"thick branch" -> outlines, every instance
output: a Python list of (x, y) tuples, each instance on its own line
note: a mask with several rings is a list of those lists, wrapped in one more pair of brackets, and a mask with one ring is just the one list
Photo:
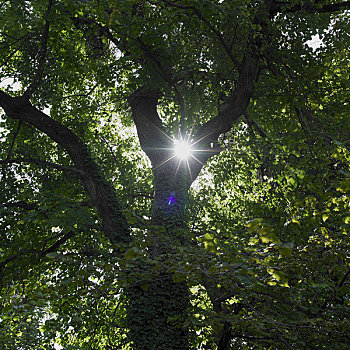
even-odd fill
[(157, 111), (158, 100), (161, 95), (159, 90), (151, 90), (144, 88), (138, 90), (129, 97), (129, 101), (132, 112), (132, 116), (136, 126), (141, 147), (150, 159), (154, 167), (156, 167), (167, 157), (172, 144), (171, 138), (167, 135)]
[[(254, 84), (258, 76), (258, 58), (256, 54), (252, 53), (248, 53), (242, 63), (235, 89), (230, 99), (219, 106), (218, 115), (210, 120), (199, 129), (192, 141), (196, 150), (191, 166), (191, 180), (193, 181), (198, 175), (201, 169), (207, 160), (215, 154), (219, 153), (220, 150), (212, 147), (217, 142), (220, 135), (228, 131), (232, 128), (233, 124), (241, 115), (245, 113), (254, 88)], [(132, 114), (137, 130), (141, 146), (150, 159), (155, 168), (170, 159), (172, 155), (170, 153), (173, 147), (173, 140), (167, 135), (157, 112), (157, 105), (160, 94), (159, 90), (153, 90), (142, 88), (130, 96), (129, 101), (132, 110)]]
[(186, 113), (185, 102), (180, 92), (176, 86), (174, 84), (175, 95), (177, 99), (180, 106), (180, 132), (182, 139), (185, 139), (186, 137)]
[(207, 122), (200, 128), (194, 137), (193, 142), (195, 145), (195, 149), (201, 150), (194, 155), (201, 162), (195, 162), (193, 168), (193, 178), (195, 178), (199, 173), (203, 165), (210, 157), (214, 155), (216, 150), (211, 147), (211, 144), (216, 144), (220, 135), (228, 131), (232, 128), (233, 124), (241, 115), (245, 113), (247, 108), (254, 88), (254, 84), (258, 76), (258, 57), (253, 53), (251, 54), (247, 54), (242, 64), (237, 82), (233, 93), (228, 101), (226, 101), (219, 106), (218, 115)]
[(0, 104), (9, 118), (25, 122), (33, 126), (48, 135), (54, 141), (64, 148), (69, 154), (77, 169), (81, 174), (81, 179), (92, 200), (95, 204), (102, 221), (103, 229), (112, 244), (119, 243), (127, 243), (130, 238), (129, 228), (126, 220), (122, 212), (121, 206), (117, 198), (113, 187), (100, 175), (98, 167), (92, 158), (85, 144), (70, 130), (44, 113), (33, 107), (27, 99), (23, 97), (12, 97), (0, 90)]

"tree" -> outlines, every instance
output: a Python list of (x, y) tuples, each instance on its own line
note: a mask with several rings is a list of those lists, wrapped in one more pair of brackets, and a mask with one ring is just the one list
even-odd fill
[[(66, 349), (335, 349), (349, 349), (349, 227), (350, 223), (349, 84), (349, 1), (280, 1), (71, 0), (1, 1), (1, 76), (3, 81), (0, 93), (2, 144), (0, 154), (1, 174), (0, 197), (1, 254), (0, 269), (2, 295), (0, 344), (3, 349), (53, 349), (56, 342)], [(177, 142), (186, 141), (193, 147), (183, 159), (173, 153)], [(321, 45), (314, 49), (307, 42), (318, 36)]]

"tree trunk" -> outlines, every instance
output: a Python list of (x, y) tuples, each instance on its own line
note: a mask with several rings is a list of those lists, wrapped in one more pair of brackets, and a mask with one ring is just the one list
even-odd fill
[[(155, 194), (152, 212), (152, 224), (165, 227), (165, 235), (158, 232), (151, 232), (151, 256), (161, 268), (156, 269), (157, 274), (153, 276), (154, 266), (147, 264), (143, 264), (142, 269), (146, 276), (152, 276), (152, 280), (147, 287), (140, 282), (136, 283), (128, 289), (129, 305), (127, 312), (128, 326), (130, 330), (130, 336), (134, 344), (134, 349), (139, 350), (165, 349), (170, 350), (188, 349), (188, 330), (182, 326), (186, 318), (189, 300), (189, 292), (185, 282), (175, 283), (163, 263), (167, 256), (172, 257), (174, 243), (184, 245), (186, 241), (181, 229), (185, 227), (185, 210), (189, 187), (198, 175), (203, 166), (212, 156), (220, 151), (211, 147), (218, 142), (219, 135), (230, 130), (234, 121), (246, 111), (258, 72), (258, 57), (247, 53), (242, 63), (235, 90), (228, 100), (219, 106), (218, 115), (201, 126), (195, 135), (189, 135), (196, 149), (194, 153), (195, 159), (180, 162), (173, 154), (174, 141), (167, 133), (157, 112), (157, 106), (161, 93), (159, 89), (142, 88), (136, 91), (130, 96), (129, 100), (141, 147), (149, 158), (152, 164), (155, 186)], [(230, 338), (226, 336), (224, 344), (228, 344)]]
[(163, 166), (154, 169), (155, 189), (155, 195), (152, 212), (152, 224), (163, 227), (164, 231), (151, 232), (153, 245), (151, 255), (156, 263), (145, 263), (139, 267), (140, 276), (145, 276), (145, 280), (139, 281), (129, 288), (127, 292), (129, 299), (127, 314), (128, 325), (130, 332), (129, 334), (135, 350), (170, 350), (189, 349), (188, 328), (183, 326), (187, 318), (189, 302), (189, 292), (186, 281), (178, 282), (173, 281), (173, 273), (168, 273), (166, 260), (176, 251), (174, 246), (186, 244), (182, 233), (185, 226), (185, 209), (189, 184), (188, 175), (182, 165), (170, 161)]

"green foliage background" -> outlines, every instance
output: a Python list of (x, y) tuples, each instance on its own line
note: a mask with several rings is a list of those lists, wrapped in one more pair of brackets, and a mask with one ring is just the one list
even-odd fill
[[(350, 27), (349, 11), (309, 14), (308, 6), (335, 3), (331, 1), (293, 1), (288, 8), (305, 4), (305, 10), (297, 13), (281, 11), (269, 22), (268, 39), (261, 47), (262, 70), (247, 111), (219, 141), (223, 151), (208, 162), (191, 188), (187, 211), (188, 228), (182, 231), (193, 243), (187, 246), (174, 245), (172, 253), (160, 261), (151, 260), (147, 232), (163, 233), (163, 227), (151, 225), (151, 209), (154, 186), (150, 162), (140, 148), (126, 97), (147, 82), (164, 90), (159, 111), (168, 132), (175, 137), (180, 124), (180, 103), (175, 99), (176, 91), (168, 82), (174, 80), (186, 103), (186, 125), (193, 131), (216, 114), (218, 101), (226, 98), (238, 73), (228, 58), (214, 32), (192, 12), (172, 7), (161, 1), (76, 1), (70, 0), (54, 1), (50, 13), (44, 18), (48, 2), (13, 0), (0, 2), (0, 78), (15, 83), (1, 88), (13, 96), (20, 96), (36, 80), (44, 19), (51, 22), (43, 78), (31, 97), (32, 103), (69, 128), (85, 142), (104, 177), (115, 189), (131, 228), (133, 241), (122, 256), (116, 256), (102, 231), (100, 218), (82, 186), (67, 152), (37, 129), (1, 115), (0, 123), (0, 236), (0, 349), (54, 349), (54, 343), (66, 349), (133, 349), (127, 330), (125, 288), (141, 284), (142, 290), (147, 291), (158, 268), (173, 272), (173, 282), (187, 283), (191, 290), (190, 313), (187, 320), (172, 319), (190, 328), (191, 349), (216, 349), (215, 333), (219, 335), (225, 323), (232, 325), (231, 349), (346, 349), (350, 348), (349, 325), (350, 161), (349, 67)], [(261, 36), (262, 28), (252, 23), (262, 1), (193, 1), (173, 2), (199, 8), (204, 17), (223, 34), (225, 40), (232, 40), (231, 51), (241, 60), (250, 35)], [(318, 33), (322, 45), (314, 50), (305, 43)], [(138, 264), (145, 259), (155, 268), (146, 274)], [(55, 249), (49, 249), (68, 233), (71, 238)], [(115, 41), (101, 33), (108, 27), (113, 30)], [(149, 58), (149, 54), (158, 58), (161, 69)], [(209, 287), (217, 297), (214, 301), (206, 292)], [(222, 303), (219, 311), (212, 307), (219, 299)], [(93, 21), (77, 23), (76, 19), (85, 17)]]

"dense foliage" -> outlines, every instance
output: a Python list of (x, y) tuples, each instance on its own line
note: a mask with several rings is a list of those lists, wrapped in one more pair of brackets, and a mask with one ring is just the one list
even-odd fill
[[(142, 332), (145, 325), (138, 320), (148, 319), (155, 335), (144, 348), (150, 349), (165, 336), (157, 321), (157, 309), (144, 307), (147, 300), (161, 299), (169, 322), (182, 329), (191, 349), (350, 349), (350, 111), (350, 23), (349, 2), (326, 0), (289, 1), (219, 0), (5, 0), (0, 2), (0, 106), (4, 109), (0, 117), (0, 349), (137, 349), (134, 335)], [(152, 123), (140, 126), (130, 96), (143, 89), (157, 91), (156, 106), (165, 132), (173, 139), (183, 135), (201, 135), (202, 128), (219, 116), (224, 122), (218, 140), (202, 138), (196, 140), (197, 152), (180, 171), (192, 186), (184, 204), (184, 222), (179, 225), (155, 220), (154, 192), (157, 185), (154, 175), (161, 167), (143, 145), (143, 133)], [(232, 96), (241, 89), (250, 91), (236, 117), (227, 119), (224, 108), (239, 105)], [(152, 252), (155, 235), (165, 247), (162, 254)], [(165, 296), (161, 286), (173, 282), (172, 293)], [(199, 165), (205, 147), (212, 153)], [(174, 314), (177, 309), (187, 309), (186, 316)], [(130, 317), (129, 308), (141, 311)], [(201, 171), (197, 179), (195, 167)]]

